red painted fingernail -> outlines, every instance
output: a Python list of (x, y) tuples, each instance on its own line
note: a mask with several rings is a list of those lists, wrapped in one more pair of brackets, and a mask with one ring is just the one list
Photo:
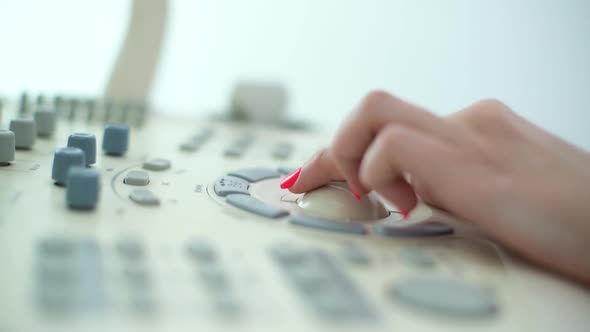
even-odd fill
[(301, 167), (300, 167), (295, 170), (283, 178), (280, 183), (280, 188), (283, 189), (287, 189), (294, 185), (294, 184), (297, 180), (299, 177), (301, 171)]
[(361, 195), (358, 194), (354, 192), (352, 192), (355, 197), (357, 200), (361, 200)]
[(400, 210), (399, 212), (403, 217), (404, 221), (406, 219), (408, 219), (409, 213), (409, 212), (404, 210)]

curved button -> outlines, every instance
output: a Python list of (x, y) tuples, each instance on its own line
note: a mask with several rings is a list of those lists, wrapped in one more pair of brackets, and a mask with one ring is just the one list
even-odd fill
[(231, 176), (223, 176), (216, 181), (214, 188), (215, 193), (219, 196), (224, 197), (231, 194), (242, 194), (249, 195), (248, 188), (249, 184), (245, 181), (239, 178)]
[(293, 215), (290, 219), (290, 223), (293, 224), (317, 229), (331, 231), (336, 232), (356, 234), (366, 234), (367, 231), (364, 225), (358, 223), (350, 222), (342, 222), (323, 219), (316, 218), (303, 215)]
[(158, 171), (163, 171), (168, 169), (172, 166), (170, 160), (161, 158), (156, 158), (144, 162), (142, 166), (143, 168), (147, 170)]
[(288, 215), (288, 212), (285, 210), (279, 209), (269, 205), (253, 197), (248, 195), (236, 194), (231, 195), (227, 196), (227, 202), (232, 205), (250, 212), (258, 215), (270, 218), (279, 218)]
[(260, 167), (255, 168), (246, 168), (234, 171), (227, 174), (230, 176), (234, 176), (245, 180), (249, 182), (256, 182), (267, 179), (280, 177), (280, 174), (276, 170), (268, 168)]
[(457, 280), (448, 279), (444, 279), (424, 278), (426, 279), (413, 279), (402, 282), (394, 286), (391, 295), (394, 299), (404, 304), (423, 309), (435, 314), (439, 314), (456, 318), (483, 318), (493, 316), (497, 311), (497, 304), (492, 292), (488, 290)]
[(144, 186), (148, 184), (149, 182), (149, 175), (147, 172), (135, 170), (133, 170), (128, 172), (124, 180), (124, 183), (129, 185), (140, 186)]
[(427, 223), (422, 223), (405, 226), (395, 225), (376, 224), (373, 229), (381, 235), (389, 237), (426, 237), (448, 235), (453, 234), (454, 231), (452, 227), (438, 222), (425, 222)]
[(130, 193), (129, 198), (136, 203), (142, 205), (154, 206), (160, 204), (160, 200), (154, 193), (149, 190), (145, 189), (135, 189)]

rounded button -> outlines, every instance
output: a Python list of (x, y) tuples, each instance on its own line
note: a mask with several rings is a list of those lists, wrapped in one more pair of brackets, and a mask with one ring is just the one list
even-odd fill
[(69, 136), (68, 141), (68, 147), (75, 147), (80, 149), (84, 151), (85, 157), (85, 161), (87, 166), (96, 163), (96, 139), (94, 134), (82, 133), (74, 133)]
[(23, 149), (30, 149), (34, 145), (37, 132), (36, 125), (34, 121), (29, 119), (15, 119), (10, 121), (10, 129), (15, 135), (15, 147)]
[(93, 169), (82, 167), (70, 167), (68, 172), (67, 179), (66, 199), (67, 203), (71, 208), (78, 209), (92, 209), (97, 205), (100, 186), (99, 179), (99, 173)]
[(129, 140), (129, 130), (128, 126), (124, 125), (116, 124), (107, 124), (104, 129), (104, 134), (103, 138), (102, 147), (106, 154), (113, 155), (121, 155), (125, 154), (128, 148)]
[(296, 201), (299, 207), (303, 209), (306, 215), (330, 220), (349, 221), (366, 221), (386, 218), (390, 214), (382, 203), (372, 194), (366, 195), (359, 200), (357, 199), (344, 182), (332, 182), (327, 185), (306, 193)]
[(36, 124), (37, 131), (37, 135), (43, 137), (47, 137), (52, 136), (54, 132), (56, 127), (56, 118), (54, 110), (39, 110), (34, 113), (34, 120)]
[(492, 316), (496, 313), (497, 309), (496, 300), (491, 291), (458, 280), (448, 279), (422, 278), (418, 278), (401, 282), (394, 287), (392, 293), (393, 298), (404, 304), (409, 305), (436, 314), (458, 318), (480, 318)]
[(65, 185), (66, 183), (68, 172), (70, 167), (75, 166), (85, 167), (85, 157), (84, 153), (81, 149), (72, 147), (67, 147), (65, 148), (61, 148), (55, 151), (52, 171), (52, 179), (58, 184)]
[(8, 130), (0, 130), (0, 166), (9, 164), (10, 162), (14, 160), (15, 152), (15, 136), (13, 132)]

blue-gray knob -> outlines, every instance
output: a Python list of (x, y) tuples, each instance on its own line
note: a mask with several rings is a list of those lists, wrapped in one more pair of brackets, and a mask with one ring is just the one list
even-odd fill
[(66, 184), (66, 200), (69, 207), (76, 209), (93, 209), (97, 204), (99, 195), (100, 185), (99, 173), (94, 169), (77, 166), (69, 167)]
[(56, 115), (54, 111), (49, 109), (44, 109), (34, 112), (34, 120), (36, 124), (37, 131), (37, 135), (41, 137), (47, 137), (52, 136), (55, 130), (56, 126)]
[(94, 134), (82, 133), (74, 133), (69, 136), (68, 141), (68, 147), (75, 147), (80, 149), (84, 151), (85, 157), (86, 166), (96, 163), (96, 139)]
[(36, 125), (34, 121), (30, 119), (15, 119), (10, 121), (10, 129), (15, 135), (15, 147), (23, 149), (30, 149), (34, 145), (36, 136), (37, 134)]
[(55, 151), (52, 172), (52, 178), (57, 184), (64, 185), (66, 184), (67, 176), (70, 167), (75, 166), (84, 167), (86, 166), (85, 159), (85, 154), (81, 149), (73, 147), (67, 147), (65, 148), (61, 148)]
[(129, 140), (129, 130), (128, 126), (124, 125), (116, 124), (109, 124), (105, 126), (104, 131), (102, 147), (106, 154), (115, 155), (121, 155), (125, 154), (128, 148)]
[(13, 132), (8, 130), (0, 130), (0, 166), (9, 164), (10, 162), (14, 160), (15, 152), (15, 136)]

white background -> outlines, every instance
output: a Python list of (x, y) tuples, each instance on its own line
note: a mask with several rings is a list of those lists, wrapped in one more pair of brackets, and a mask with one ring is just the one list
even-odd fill
[[(376, 88), (385, 89), (423, 105), (440, 114), (447, 114), (481, 98), (495, 97), (504, 101), (525, 117), (586, 149), (590, 148), (590, 0), (506, 0), (440, 0), (247, 0), (175, 0), (171, 4), (167, 38), (152, 95), (156, 104), (171, 111), (203, 112), (224, 107), (232, 84), (239, 78), (276, 79), (286, 82), (291, 92), (290, 112), (294, 117), (307, 119), (332, 129), (367, 91)], [(119, 0), (84, 1), (78, 0), (0, 0), (0, 95), (13, 98), (24, 88), (32, 92), (70, 93), (82, 96), (96, 95), (102, 92), (125, 31), (130, 2)]]

